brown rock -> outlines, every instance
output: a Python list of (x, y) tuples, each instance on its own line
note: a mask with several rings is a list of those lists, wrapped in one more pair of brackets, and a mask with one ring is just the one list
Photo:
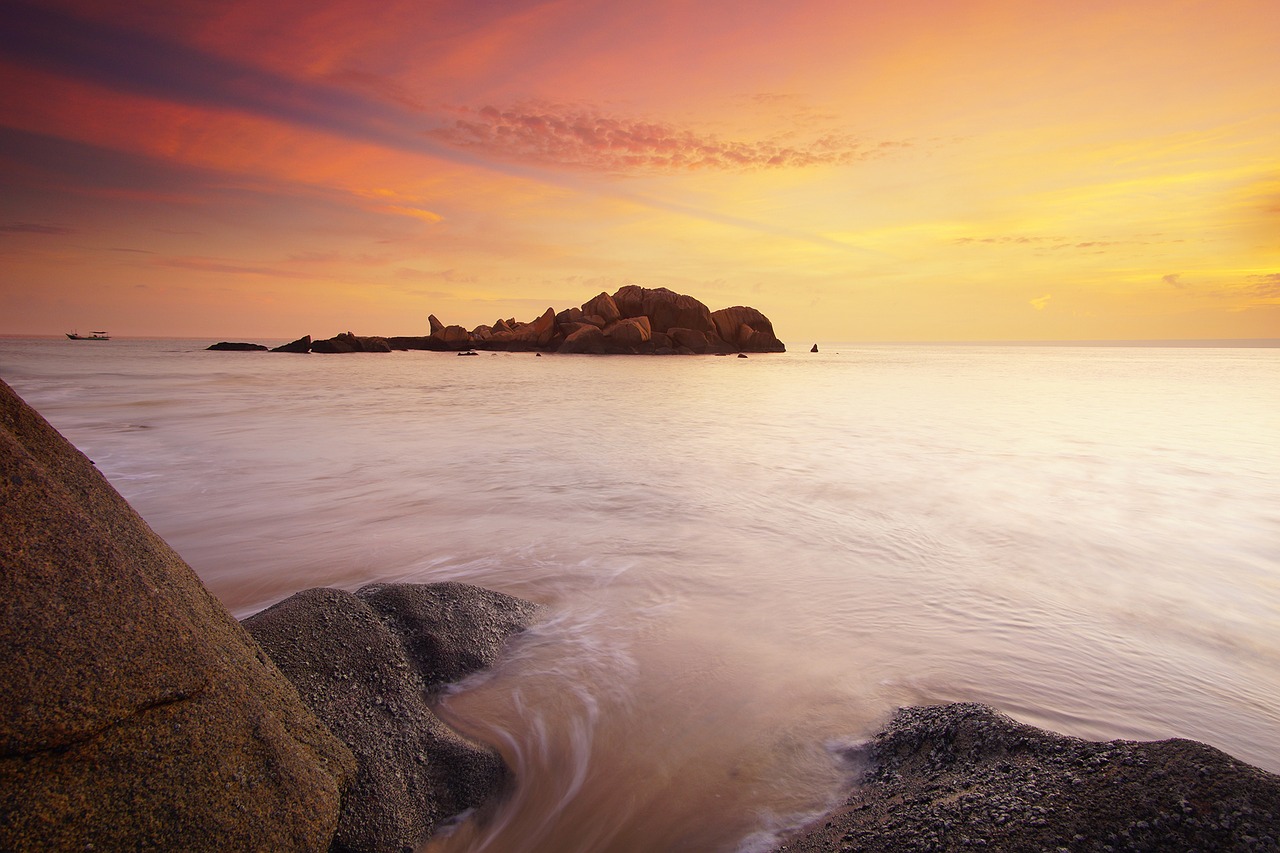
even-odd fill
[(292, 687), (174, 551), (155, 534), (85, 458), (0, 381), (0, 599), (4, 608), (0, 639), (6, 652), (0, 665), (6, 700), (0, 713), (0, 850), (168, 849), (221, 851), (231, 849), (325, 850), (337, 824), (340, 791), (355, 768), (352, 756), (303, 705)]
[(232, 342), (222, 341), (209, 346), (205, 349), (212, 351), (267, 351), (269, 347), (259, 344), (244, 342)]
[(303, 337), (291, 342), (272, 349), (271, 352), (296, 353), (309, 353), (311, 348), (312, 340), (310, 335), (304, 335)]
[(442, 333), (445, 328), (444, 324), (432, 313), (428, 318), (430, 330), (429, 333), (432, 336), (436, 336), (441, 333)]
[(533, 348), (546, 347), (550, 344), (556, 333), (555, 319), (556, 315), (554, 309), (548, 308), (538, 319), (531, 323), (525, 324), (514, 332), (512, 341), (522, 347)]
[(691, 353), (696, 354), (706, 352), (708, 345), (708, 339), (705, 332), (684, 328), (676, 327), (668, 330), (668, 334), (674, 347), (687, 349)]
[(389, 341), (385, 338), (380, 336), (357, 336), (361, 352), (376, 353), (384, 353), (391, 352), (392, 348)]
[(417, 350), (440, 351), (445, 349), (443, 342), (436, 338), (428, 336), (393, 336), (386, 339), (392, 348), (398, 350)]
[(757, 309), (746, 306), (736, 306), (715, 311), (711, 315), (717, 334), (730, 345), (739, 349), (755, 352), (785, 352), (785, 346), (776, 338), (771, 321)]
[(715, 329), (708, 307), (693, 297), (676, 293), (666, 288), (645, 288), (638, 285), (628, 285), (619, 289), (612, 297), (624, 318), (645, 316), (650, 319), (652, 331), (666, 332), (672, 328), (684, 328), (713, 333)]
[(621, 320), (608, 326), (603, 332), (607, 351), (614, 352), (635, 352), (644, 344), (651, 340), (652, 331), (648, 317), (634, 317)]
[(598, 325), (603, 327), (622, 319), (622, 315), (613, 297), (606, 293), (602, 293), (582, 305), (582, 312), (585, 318), (599, 317), (601, 321)]
[(606, 351), (606, 344), (603, 332), (598, 328), (592, 325), (582, 325), (566, 337), (558, 351), (562, 353), (579, 353), (602, 354)]
[(315, 353), (332, 354), (342, 354), (362, 351), (360, 343), (351, 332), (346, 332), (337, 335), (329, 339), (313, 341), (311, 351)]
[(580, 324), (583, 322), (584, 312), (579, 308), (573, 307), (557, 313), (555, 319), (557, 326), (562, 328), (570, 324)]
[(450, 325), (443, 328), (438, 336), (447, 348), (452, 349), (465, 349), (471, 344), (471, 338), (469, 332), (463, 327), (459, 325)]

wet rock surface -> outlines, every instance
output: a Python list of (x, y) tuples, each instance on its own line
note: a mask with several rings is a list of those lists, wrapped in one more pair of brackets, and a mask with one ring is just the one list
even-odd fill
[(0, 648), (0, 678), (6, 697), (0, 708), (0, 850), (324, 850), (338, 822), (340, 791), (356, 768), (353, 756), (300, 701), (297, 692), (176, 553), (152, 531), (87, 459), (0, 381)]
[(776, 848), (781, 851), (1230, 851), (1274, 851), (1280, 848), (1280, 778), (1237, 760), (1210, 746), (1189, 740), (1089, 742), (1022, 725), (980, 704), (902, 708), (885, 729), (848, 757), (865, 768), (847, 801)]
[(444, 819), (478, 806), (501, 791), (510, 774), (495, 750), (464, 738), (441, 721), (428, 706), (429, 691), (493, 664), (510, 636), (530, 626), (539, 609), (534, 604), (502, 594), (459, 583), (371, 585), (354, 594), (336, 589), (309, 589), (245, 620), (243, 624), (294, 685), (309, 708), (350, 748), (358, 762), (354, 780), (344, 793), (333, 849), (342, 853), (398, 853), (422, 843)]

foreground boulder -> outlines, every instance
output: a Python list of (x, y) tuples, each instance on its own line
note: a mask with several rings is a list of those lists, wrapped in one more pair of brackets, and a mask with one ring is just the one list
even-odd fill
[(296, 687), (303, 700), (354, 753), (358, 766), (353, 785), (345, 792), (333, 847), (345, 853), (396, 853), (419, 846), (444, 819), (477, 806), (497, 793), (508, 779), (508, 771), (495, 750), (469, 741), (445, 725), (426, 704), (429, 692), (494, 663), (509, 636), (528, 627), (538, 610), (534, 604), (494, 592), (458, 583), (371, 585), (354, 594), (336, 589), (307, 589), (242, 623)]
[(6, 851), (164, 849), (195, 851), (327, 849), (338, 822), (341, 789), (356, 770), (353, 756), (300, 701), (297, 692), (175, 552), (153, 532), (87, 459), (0, 381), (0, 644), (5, 650), (0, 669), (6, 699), (0, 707), (0, 848)]
[(1006, 851), (1223, 851), (1280, 849), (1280, 778), (1239, 761), (1205, 744), (1178, 739), (1155, 742), (1091, 742), (1047, 732), (1016, 722), (980, 704), (903, 708), (885, 729), (852, 758), (867, 765), (863, 778), (844, 803), (778, 849), (789, 851), (952, 851), (978, 849)]

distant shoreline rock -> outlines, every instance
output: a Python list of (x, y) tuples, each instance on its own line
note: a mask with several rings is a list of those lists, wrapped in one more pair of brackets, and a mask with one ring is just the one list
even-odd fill
[(260, 344), (241, 342), (230, 342), (224, 341), (213, 344), (205, 349), (212, 351), (265, 351), (269, 348)]
[[(446, 325), (433, 314), (428, 317), (429, 334), (420, 336), (358, 336), (349, 331), (327, 339), (313, 340), (309, 335), (270, 351), (301, 353), (383, 353), (397, 350), (547, 352), (578, 354), (730, 355), (737, 353), (785, 353), (785, 345), (777, 338), (771, 321), (755, 307), (735, 306), (714, 311), (693, 297), (662, 288), (625, 285), (613, 294), (602, 292), (579, 307), (556, 311), (550, 307), (534, 320), (525, 323), (509, 317), (470, 330), (458, 325)], [(210, 350), (267, 350), (263, 345), (222, 342), (211, 346)]]
[(1092, 742), (1048, 732), (1015, 721), (983, 705), (969, 703), (901, 709), (884, 730), (848, 756), (863, 772), (845, 802), (787, 839), (776, 851), (812, 853), (846, 849), (882, 853), (924, 850), (1075, 851), (1231, 851), (1276, 850), (1280, 844), (1280, 777), (1239, 761), (1210, 746), (1189, 740)]

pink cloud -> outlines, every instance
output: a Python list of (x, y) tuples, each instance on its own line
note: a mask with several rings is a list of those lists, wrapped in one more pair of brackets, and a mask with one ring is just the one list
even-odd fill
[(522, 105), (503, 110), (490, 106), (458, 109), (461, 116), (453, 124), (431, 132), (434, 137), (451, 145), (509, 159), (597, 171), (621, 171), (740, 170), (846, 164), (858, 160), (884, 156), (889, 151), (911, 144), (897, 142), (866, 146), (848, 135), (830, 132), (803, 140), (775, 138), (756, 141), (726, 140), (667, 123), (604, 115), (591, 108), (574, 109), (556, 106)]

